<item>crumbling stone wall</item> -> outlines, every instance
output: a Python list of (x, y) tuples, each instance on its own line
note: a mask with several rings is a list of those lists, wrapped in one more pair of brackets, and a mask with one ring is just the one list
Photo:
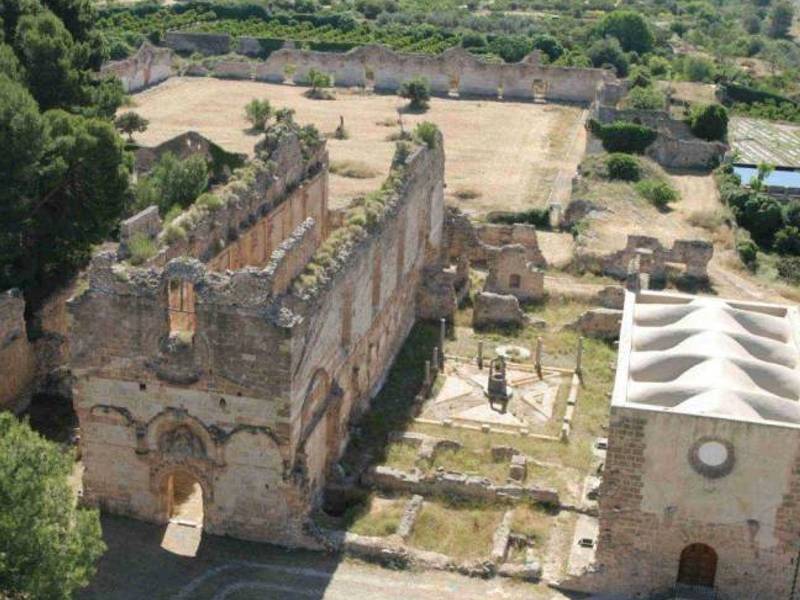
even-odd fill
[(544, 296), (544, 273), (529, 260), (529, 250), (521, 244), (503, 245), (499, 250), (492, 253), (490, 257), (489, 273), (483, 290), (499, 294), (509, 294), (524, 302), (541, 300)]
[(101, 69), (101, 75), (112, 75), (119, 78), (125, 91), (130, 93), (139, 91), (168, 79), (173, 73), (173, 54), (169, 49), (155, 47), (145, 42), (134, 55), (126, 59), (107, 63)]
[[(592, 116), (602, 123), (610, 123), (616, 121), (625, 121), (639, 123), (656, 130), (658, 134), (656, 140), (645, 150), (647, 156), (666, 168), (708, 169), (713, 168), (719, 163), (729, 148), (724, 142), (703, 140), (694, 136), (688, 124), (683, 121), (672, 118), (668, 112), (655, 110), (618, 109), (600, 102), (595, 102), (592, 108)], [(587, 149), (599, 149), (599, 145), (593, 141), (594, 136), (590, 135), (587, 141)]]
[(232, 49), (232, 37), (228, 34), (200, 33), (187, 32), (169, 31), (165, 34), (164, 41), (164, 45), (169, 48), (177, 52), (187, 54), (200, 53), (208, 56), (229, 54)]
[(9, 409), (15, 411), (24, 409), (34, 385), (36, 370), (36, 360), (33, 348), (28, 341), (24, 317), (25, 303), (20, 290), (12, 289), (0, 294), (0, 409)]
[[(69, 302), (74, 325), (71, 334), (74, 404), (82, 429), (85, 501), (111, 511), (161, 523), (169, 517), (171, 476), (188, 472), (203, 488), (205, 527), (209, 532), (291, 545), (316, 546), (302, 529), (309, 512), (319, 500), (328, 467), (337, 460), (347, 438), (348, 424), (379, 386), (415, 318), (415, 298), (421, 275), (441, 246), (444, 164), (441, 138), (434, 149), (418, 148), (408, 159), (397, 195), (382, 219), (365, 238), (339, 252), (323, 286), (301, 292), (289, 282), (316, 246), (317, 220), (306, 215), (300, 227), (288, 232), (264, 270), (253, 266), (220, 272), (190, 255), (133, 268), (108, 251), (94, 256), (89, 272), (89, 288)], [(321, 174), (308, 170), (310, 164), (327, 165), (324, 150), (299, 163), (293, 153), (279, 146), (271, 155), (273, 185), (287, 191), (287, 182), (314, 181)], [(197, 231), (213, 231), (221, 224), (256, 224), (261, 208), (268, 214), (288, 204), (271, 202), (270, 187), (256, 200), (246, 192), (228, 213), (214, 213), (218, 225)], [(173, 330), (176, 313), (191, 329)], [(176, 289), (181, 291), (180, 303), (173, 301)]]
[(451, 262), (456, 262), (462, 257), (466, 257), (472, 264), (489, 264), (492, 256), (498, 252), (502, 246), (518, 244), (524, 247), (527, 260), (537, 267), (543, 268), (548, 265), (539, 247), (535, 226), (525, 224), (473, 224), (467, 216), (457, 208), (448, 206), (445, 217), (446, 257)]
[(636, 262), (638, 272), (648, 274), (654, 278), (662, 279), (666, 277), (668, 264), (685, 264), (685, 275), (699, 281), (708, 280), (707, 266), (713, 255), (713, 244), (703, 240), (676, 240), (671, 248), (665, 247), (657, 238), (641, 235), (629, 235), (625, 248), (604, 256), (598, 256), (584, 251), (577, 256), (577, 264), (582, 268), (603, 273), (619, 279), (626, 279), (632, 262)]

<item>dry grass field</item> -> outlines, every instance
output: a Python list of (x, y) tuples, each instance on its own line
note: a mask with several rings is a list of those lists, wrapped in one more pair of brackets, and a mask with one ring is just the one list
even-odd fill
[[(149, 129), (135, 138), (144, 145), (157, 144), (188, 130), (195, 130), (231, 151), (251, 153), (258, 136), (250, 132), (243, 115), (245, 105), (253, 98), (268, 98), (274, 107), (295, 108), (298, 122), (315, 124), (324, 134), (332, 134), (343, 116), (349, 140), (329, 139), (331, 161), (361, 168), (373, 177), (347, 177), (331, 174), (332, 207), (340, 206), (353, 197), (377, 188), (388, 170), (395, 145), (386, 138), (398, 133), (398, 111), (406, 102), (394, 95), (380, 95), (347, 90), (336, 90), (336, 101), (313, 100), (303, 97), (304, 87), (206, 78), (174, 78), (133, 97), (134, 109), (150, 121)], [(426, 114), (403, 114), (404, 128), (410, 129), (421, 120), (436, 122), (444, 133), (447, 159), (447, 195), (449, 201), (477, 217), (493, 210), (521, 210), (546, 204), (559, 171), (563, 171), (561, 179), (569, 180), (582, 151), (582, 144), (573, 141), (583, 133), (580, 108), (561, 105), (434, 98)]]

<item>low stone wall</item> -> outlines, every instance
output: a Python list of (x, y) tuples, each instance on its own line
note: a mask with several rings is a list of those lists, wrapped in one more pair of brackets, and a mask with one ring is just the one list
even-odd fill
[(618, 338), (620, 333), (620, 327), (622, 316), (622, 310), (607, 308), (593, 308), (584, 312), (574, 323), (570, 324), (570, 328), (575, 329), (583, 335), (590, 337), (607, 340), (613, 340)]
[(101, 68), (101, 76), (113, 75), (119, 78), (125, 91), (130, 93), (139, 91), (163, 81), (172, 76), (173, 72), (173, 52), (166, 48), (159, 48), (145, 42), (132, 57), (122, 60), (108, 63)]
[(32, 345), (28, 341), (24, 316), (25, 304), (22, 294), (19, 290), (13, 289), (0, 294), (0, 409), (9, 409), (16, 412), (22, 410), (26, 407), (35, 382), (36, 370), (36, 359)]
[(521, 327), (525, 322), (525, 316), (516, 297), (509, 294), (500, 294), (489, 292), (479, 292), (474, 296), (473, 321), (473, 327), (479, 329), (498, 326), (504, 326)]
[(485, 478), (450, 472), (438, 472), (429, 476), (401, 471), (390, 467), (380, 465), (369, 469), (362, 476), (362, 482), (367, 485), (391, 492), (399, 492), (429, 496), (444, 495), (473, 500), (518, 502), (529, 501), (555, 506), (560, 504), (558, 492), (554, 489), (523, 486), (515, 484), (495, 485)]
[(196, 53), (200, 53), (207, 56), (216, 55), (223, 55), (231, 52), (233, 43), (232, 37), (228, 34), (198, 33), (186, 32), (169, 31), (165, 35), (163, 44), (167, 47), (177, 52), (188, 54)]
[(707, 266), (713, 256), (714, 249), (712, 243), (702, 240), (676, 240), (671, 248), (664, 246), (657, 238), (640, 235), (629, 235), (624, 249), (602, 256), (586, 252), (579, 252), (576, 257), (576, 264), (579, 268), (608, 275), (623, 280), (628, 276), (632, 263), (636, 263), (635, 271), (649, 275), (653, 278), (662, 279), (666, 277), (668, 264), (685, 264), (685, 276), (700, 281), (706, 281), (708, 277)]

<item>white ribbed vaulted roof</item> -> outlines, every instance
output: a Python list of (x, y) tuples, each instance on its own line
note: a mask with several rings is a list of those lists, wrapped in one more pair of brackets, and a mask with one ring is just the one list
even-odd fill
[(650, 292), (627, 294), (620, 343), (620, 357), (614, 399), (615, 404), (647, 406), (671, 411), (746, 420), (763, 420), (800, 424), (800, 357), (796, 343), (798, 320), (796, 309), (782, 306), (721, 300), (717, 298)]

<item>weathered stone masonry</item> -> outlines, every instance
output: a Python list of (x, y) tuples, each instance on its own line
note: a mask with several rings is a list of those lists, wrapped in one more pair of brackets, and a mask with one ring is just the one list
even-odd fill
[[(328, 467), (337, 460), (347, 438), (348, 423), (380, 385), (394, 357), (416, 318), (416, 294), (421, 271), (438, 258), (443, 220), (443, 146), (417, 149), (407, 160), (404, 175), (390, 207), (375, 230), (341, 251), (327, 279), (316, 288), (300, 290), (290, 284), (328, 233), (326, 177), (327, 155), (323, 148), (302, 154), (296, 137), (287, 136), (272, 150), (253, 182), (219, 212), (203, 216), (187, 240), (177, 242), (186, 256), (173, 258), (169, 247), (141, 269), (129, 266), (109, 252), (94, 257), (88, 290), (70, 302), (74, 323), (71, 340), (75, 406), (82, 426), (85, 501), (110, 511), (160, 523), (169, 518), (171, 477), (178, 472), (190, 474), (202, 485), (206, 531), (291, 545), (314, 545), (302, 528), (309, 512), (319, 500)], [(238, 248), (232, 271), (219, 261), (233, 247)], [(266, 223), (283, 232), (263, 239)], [(268, 220), (282, 209), (295, 217)], [(264, 247), (272, 249), (269, 260), (263, 261)], [(184, 329), (172, 331), (175, 322)]]

